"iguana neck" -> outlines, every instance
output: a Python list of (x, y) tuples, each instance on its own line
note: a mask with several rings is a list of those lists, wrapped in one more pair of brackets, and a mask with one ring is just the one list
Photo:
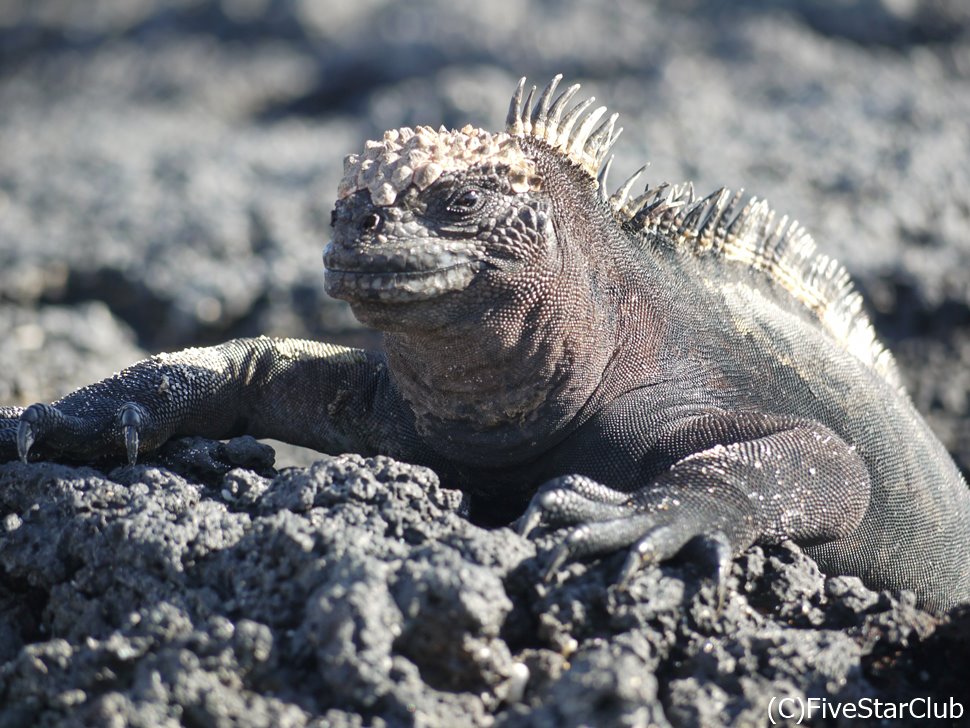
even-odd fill
[(385, 334), (385, 347), (393, 380), (415, 413), (418, 430), (443, 456), (477, 464), (492, 463), (499, 454), (505, 464), (529, 453), (534, 457), (544, 441), (553, 445), (600, 384), (615, 348), (615, 334), (610, 321), (589, 296), (572, 295), (573, 305), (562, 308), (542, 303), (553, 300), (553, 286), (537, 292), (533, 305), (515, 299), (466, 325), (450, 325), (437, 330)]

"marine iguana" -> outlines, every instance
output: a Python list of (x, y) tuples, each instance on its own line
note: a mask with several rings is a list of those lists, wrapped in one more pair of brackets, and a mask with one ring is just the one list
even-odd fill
[(347, 158), (324, 257), (327, 292), (350, 303), (357, 319), (385, 332), (384, 354), (292, 339), (254, 338), (155, 356), (48, 405), (0, 409), (0, 459), (34, 456), (84, 459), (125, 453), (130, 462), (176, 435), (272, 437), (331, 453), (383, 454), (432, 467), (470, 495), (472, 506), (520, 518), (523, 533), (540, 523), (572, 527), (551, 558), (550, 572), (568, 559), (629, 549), (622, 579), (647, 563), (668, 559), (693, 540), (711, 546), (721, 565), (753, 543), (793, 539), (828, 572), (859, 575), (871, 587), (908, 588), (928, 607), (945, 608), (970, 599), (970, 492), (950, 457), (914, 409), (889, 354), (879, 343), (843, 268), (822, 254), (799, 225), (773, 213), (764, 202), (724, 190), (696, 200), (690, 184), (631, 192), (640, 171), (610, 196), (605, 189), (618, 117), (573, 101), (578, 84), (558, 94), (558, 76), (537, 96), (519, 83), (504, 132), (422, 127), (393, 130)]

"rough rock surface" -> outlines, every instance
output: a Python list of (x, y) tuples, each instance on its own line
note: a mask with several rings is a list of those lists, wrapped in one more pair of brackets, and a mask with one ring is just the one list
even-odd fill
[(639, 574), (624, 591), (610, 585), (623, 555), (592, 564), (573, 564), (549, 585), (539, 575), (549, 535), (535, 544), (506, 529), (482, 530), (460, 515), (461, 494), (442, 488), (432, 471), (382, 458), (334, 457), (308, 467), (274, 471), (272, 450), (246, 437), (225, 444), (198, 439), (171, 442), (154, 462), (106, 470), (48, 464), (0, 465), (0, 504), (4, 512), (0, 585), (0, 726), (79, 724), (148, 726), (459, 725), (763, 725), (771, 697), (903, 700), (930, 695), (944, 701), (961, 693), (970, 663), (970, 610), (943, 620), (916, 609), (911, 595), (875, 594), (850, 577), (825, 578), (797, 547), (753, 548), (734, 565), (722, 609), (702, 565), (688, 558)]
[[(262, 332), (379, 345), (323, 293), (320, 257), (344, 156), (387, 128), (416, 123), (501, 127), (508, 97), (519, 75), (541, 80), (563, 71), (623, 116), (616, 179), (651, 159), (650, 181), (694, 179), (699, 190), (743, 186), (798, 218), (854, 275), (921, 408), (965, 471), (970, 471), (970, 140), (970, 14), (961, 0), (891, 0), (614, 3), (258, 0), (14, 0), (0, 5), (0, 404), (48, 400), (151, 352)], [(224, 446), (197, 440), (172, 445), (157, 461), (129, 468), (4, 464), (0, 475), (0, 725), (485, 725), (764, 725), (768, 699), (788, 695), (848, 699), (963, 696), (970, 673), (970, 611), (939, 618), (916, 609), (907, 595), (872, 594), (852, 578), (824, 578), (796, 548), (753, 549), (735, 564), (725, 605), (717, 612), (700, 558), (645, 572), (624, 592), (609, 587), (619, 561), (573, 565), (552, 585), (536, 578), (551, 535), (534, 545), (505, 530), (482, 530), (460, 516), (459, 498), (429, 472), (384, 460), (328, 459), (307, 469), (274, 470), (269, 452), (244, 439)]]

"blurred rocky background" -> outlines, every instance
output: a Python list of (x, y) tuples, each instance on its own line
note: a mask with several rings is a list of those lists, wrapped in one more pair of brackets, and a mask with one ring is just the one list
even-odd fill
[[(539, 84), (560, 71), (622, 115), (614, 184), (648, 160), (650, 184), (693, 180), (700, 193), (725, 185), (763, 196), (813, 231), (821, 249), (845, 262), (865, 296), (877, 329), (896, 354), (914, 399), (967, 473), (970, 461), (970, 7), (962, 0), (528, 1), (386, 0), (0, 0), (0, 405), (50, 400), (150, 353), (262, 333), (381, 345), (323, 292), (321, 255), (343, 157), (388, 128), (421, 123), (501, 129), (509, 96), (522, 74)], [(649, 608), (604, 596), (608, 570), (580, 570), (572, 591), (538, 595), (526, 587), (537, 575), (531, 547), (518, 539), (496, 547), (487, 533), (455, 521), (427, 538), (460, 541), (459, 556), (418, 551), (418, 566), (394, 574), (396, 606), (377, 588), (375, 612), (355, 613), (388, 568), (351, 554), (316, 582), (302, 575), (304, 554), (342, 550), (293, 514), (340, 506), (350, 491), (299, 507), (283, 503), (244, 457), (247, 476), (198, 475), (191, 456), (178, 456), (173, 471), (194, 474), (190, 483), (142, 473), (102, 476), (8, 466), (3, 482), (11, 514), (39, 511), (33, 532), (7, 517), (1, 543), (0, 605), (10, 620), (0, 631), (0, 692), (9, 705), (48, 707), (3, 713), (3, 725), (54, 724), (85, 700), (90, 720), (140, 724), (304, 724), (326, 709), (332, 724), (409, 720), (411, 705), (432, 724), (466, 714), (472, 723), (555, 724), (576, 720), (719, 725), (764, 719), (757, 702), (777, 687), (855, 697), (918, 687), (948, 663), (965, 680), (968, 669), (945, 646), (968, 644), (966, 618), (913, 650), (909, 635), (930, 635), (927, 619), (905, 602), (878, 601), (855, 584), (822, 580), (795, 550), (749, 556), (737, 578), (761, 598), (732, 607), (707, 628), (694, 591)], [(394, 529), (368, 520), (369, 536), (352, 530), (340, 538), (365, 540), (388, 564), (401, 557)], [(233, 563), (232, 543), (195, 545), (208, 512), (228, 530), (248, 533)], [(454, 626), (457, 613), (458, 667), (434, 661), (434, 637)], [(464, 558), (489, 571), (468, 596), (448, 579)], [(292, 580), (291, 606), (320, 588), (326, 595), (291, 620), (274, 595)], [(509, 709), (523, 688), (510, 653), (533, 671), (526, 708)], [(341, 487), (347, 476), (302, 474), (304, 488)], [(396, 640), (356, 636), (354, 623), (401, 631)], [(116, 569), (141, 574), (121, 590), (97, 581)], [(731, 634), (746, 619), (752, 632), (705, 648), (709, 634)], [(854, 626), (857, 638), (829, 640), (827, 629)], [(361, 580), (365, 587), (342, 602), (331, 594)], [(347, 628), (337, 648), (313, 635)], [(108, 507), (116, 533), (92, 516)], [(200, 573), (189, 567), (210, 552), (219, 552)], [(306, 678), (307, 665), (318, 665), (325, 685)], [(342, 698), (338, 693), (345, 668), (355, 681)], [(426, 475), (411, 473), (402, 480), (425, 486)], [(438, 616), (418, 620), (415, 604)]]

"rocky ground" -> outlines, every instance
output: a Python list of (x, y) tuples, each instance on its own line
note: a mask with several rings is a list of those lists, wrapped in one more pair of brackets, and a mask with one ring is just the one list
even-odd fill
[(911, 595), (875, 594), (853, 577), (825, 578), (797, 547), (753, 548), (735, 563), (721, 609), (703, 567), (688, 558), (640, 573), (624, 591), (611, 586), (623, 554), (592, 564), (573, 564), (549, 585), (540, 580), (541, 557), (554, 541), (548, 534), (533, 543), (507, 529), (481, 530), (459, 515), (460, 493), (443, 488), (432, 471), (383, 459), (343, 456), (276, 472), (270, 448), (245, 437), (225, 444), (193, 439), (171, 444), (154, 463), (105, 471), (46, 464), (0, 466), (0, 501), (3, 511), (0, 653), (0, 726), (334, 726), (387, 725), (620, 726), (765, 725), (771, 698), (888, 701), (963, 696), (970, 669), (970, 609), (943, 620), (916, 609)]
[[(261, 332), (378, 346), (341, 305), (323, 295), (320, 256), (343, 157), (386, 128), (418, 123), (500, 127), (515, 80), (566, 73), (623, 116), (615, 179), (650, 159), (650, 182), (694, 180), (699, 190), (742, 186), (798, 218), (855, 275), (881, 335), (896, 353), (915, 400), (963, 468), (970, 471), (970, 66), (970, 13), (959, 0), (678, 2), (337, 2), (250, 0), (0, 1), (0, 405), (51, 399), (152, 352)], [(771, 696), (896, 699), (963, 696), (970, 673), (970, 613), (939, 618), (916, 609), (908, 595), (872, 594), (852, 578), (825, 578), (797, 548), (753, 549), (735, 564), (724, 606), (718, 611), (703, 569), (688, 559), (641, 574), (625, 592), (610, 586), (617, 559), (571, 566), (549, 586), (536, 578), (553, 535), (527, 542), (505, 529), (484, 531), (459, 516), (459, 496), (428, 471), (388, 461), (332, 457), (306, 468), (307, 455), (287, 451), (278, 464), (255, 442), (182, 442), (137, 468), (0, 465), (0, 725), (562, 725), (763, 725)]]

